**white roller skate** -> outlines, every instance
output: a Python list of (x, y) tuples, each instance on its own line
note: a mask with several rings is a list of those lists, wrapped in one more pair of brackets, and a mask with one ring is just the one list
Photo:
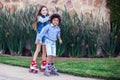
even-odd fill
[(50, 64), (48, 63), (45, 68), (44, 75), (49, 77), (51, 72), (50, 68)]
[(50, 67), (51, 69), (51, 74), (55, 75), (59, 75), (59, 73), (58, 73), (56, 68), (55, 67), (53, 63), (52, 62)]

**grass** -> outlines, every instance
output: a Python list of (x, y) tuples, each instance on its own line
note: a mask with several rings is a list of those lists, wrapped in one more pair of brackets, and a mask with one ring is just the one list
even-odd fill
[[(113, 80), (113, 79), (115, 80), (120, 79), (120, 58), (105, 58), (97, 59), (99, 58), (90, 59), (92, 58), (80, 59), (63, 58), (61, 59), (57, 58), (55, 61), (56, 68), (57, 68), (59, 72), (67, 73), (70, 74), (78, 76), (92, 77), (99, 78), (109, 79)], [(24, 57), (10, 56), (6, 56), (0, 55), (0, 63), (3, 63), (12, 65), (25, 67), (29, 68), (29, 65), (32, 58), (31, 57), (27, 58), (29, 57)], [(39, 58), (37, 59), (38, 65), (40, 65), (40, 62), (41, 58)]]

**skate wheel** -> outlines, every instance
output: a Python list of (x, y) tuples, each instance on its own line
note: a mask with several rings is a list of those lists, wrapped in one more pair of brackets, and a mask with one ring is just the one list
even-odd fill
[(40, 69), (41, 72), (44, 72), (46, 70), (44, 69)]
[(49, 77), (50, 75), (50, 73), (44, 73), (45, 76)]
[(39, 72), (36, 70), (34, 70), (33, 73), (37, 74)]
[(55, 74), (58, 76), (59, 76), (59, 74)]
[(58, 71), (57, 73), (52, 73), (51, 71), (52, 76), (53, 75), (59, 76), (59, 75)]
[(30, 69), (29, 72), (31, 73), (35, 70), (32, 69)]

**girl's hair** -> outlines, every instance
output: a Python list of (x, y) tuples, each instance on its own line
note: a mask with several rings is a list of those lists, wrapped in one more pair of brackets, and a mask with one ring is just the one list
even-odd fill
[(61, 18), (59, 14), (54, 14), (50, 17), (50, 21), (52, 24), (52, 20), (55, 18), (58, 18), (59, 20), (59, 24), (61, 22)]
[(36, 21), (37, 21), (37, 17), (40, 15), (42, 15), (41, 12), (42, 9), (45, 8), (47, 9), (47, 7), (43, 5), (40, 7), (40, 8), (36, 17)]

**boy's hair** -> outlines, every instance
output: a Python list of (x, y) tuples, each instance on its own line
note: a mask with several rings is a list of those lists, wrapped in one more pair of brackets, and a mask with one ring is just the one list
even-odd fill
[(50, 23), (52, 23), (52, 21), (54, 18), (58, 18), (59, 20), (59, 24), (61, 22), (61, 18), (59, 14), (53, 14), (50, 18)]

